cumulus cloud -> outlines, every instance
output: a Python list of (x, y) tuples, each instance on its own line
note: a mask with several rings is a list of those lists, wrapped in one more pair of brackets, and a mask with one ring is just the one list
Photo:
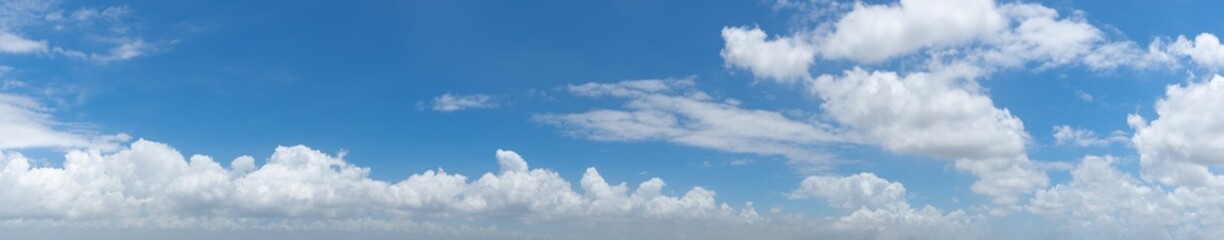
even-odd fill
[[(806, 179), (792, 195), (796, 198), (825, 198), (836, 207), (852, 213), (827, 219), (795, 219), (775, 220), (758, 214), (750, 201), (738, 208), (717, 201), (715, 192), (699, 186), (677, 195), (666, 190), (667, 183), (655, 177), (635, 185), (608, 182), (596, 168), (587, 168), (575, 185), (549, 169), (533, 168), (517, 153), (499, 149), (494, 156), (500, 169), (474, 178), (437, 169), (424, 171), (395, 182), (371, 179), (369, 169), (344, 161), (344, 154), (331, 155), (303, 146), (278, 147), (263, 164), (256, 164), (252, 156), (240, 156), (226, 164), (203, 155), (185, 155), (167, 144), (140, 139), (117, 151), (75, 150), (66, 153), (62, 167), (46, 166), (15, 151), (0, 151), (0, 204), (11, 207), (0, 209), (0, 228), (17, 233), (39, 229), (54, 230), (50, 236), (68, 237), (82, 234), (105, 238), (139, 238), (140, 234), (184, 232), (214, 236), (242, 233), (291, 235), (305, 232), (363, 236), (379, 239), (409, 236), (432, 238), (519, 239), (588, 239), (615, 236), (642, 239), (670, 239), (692, 237), (707, 239), (740, 239), (758, 237), (777, 239), (803, 239), (818, 236), (837, 239), (877, 238), (890, 239), (923, 238), (970, 238), (976, 236), (969, 217), (959, 211), (945, 213), (928, 205), (916, 210), (904, 202), (905, 189), (898, 183), (885, 181), (867, 173), (846, 178), (814, 177)], [(121, 229), (125, 234), (107, 237), (102, 229)], [(501, 230), (500, 223), (515, 227)], [(866, 204), (854, 203), (867, 198)]]
[(1221, 45), (1218, 37), (1210, 33), (1201, 33), (1192, 40), (1188, 39), (1184, 36), (1178, 36), (1176, 40), (1167, 46), (1167, 50), (1170, 54), (1188, 57), (1196, 63), (1201, 66), (1212, 69), (1218, 69), (1224, 67), (1224, 45)]
[(1105, 137), (1101, 137), (1091, 130), (1080, 128), (1075, 128), (1068, 125), (1059, 125), (1053, 127), (1053, 135), (1057, 145), (1061, 146), (1068, 145), (1082, 147), (1098, 147), (1107, 146), (1114, 143), (1124, 143), (1131, 140), (1125, 134), (1119, 131), (1115, 131), (1109, 136)]
[[(1136, 130), (1131, 140), (1139, 154), (1139, 178), (1117, 168), (1119, 160), (1109, 156), (1086, 156), (1072, 174), (1072, 181), (1037, 192), (1028, 207), (1028, 211), (1046, 218), (1060, 228), (1058, 235), (1067, 238), (1118, 239), (1142, 239), (1161, 238), (1184, 239), (1208, 239), (1224, 237), (1224, 232), (1215, 227), (1222, 223), (1219, 219), (1224, 218), (1224, 181), (1212, 170), (1221, 165), (1224, 151), (1224, 132), (1219, 131), (1224, 115), (1217, 113), (1224, 101), (1224, 77), (1216, 75), (1207, 80), (1180, 85), (1169, 85), (1163, 98), (1158, 100), (1155, 107), (1156, 119), (1149, 121), (1136, 114), (1129, 115), (1127, 121)], [(1076, 130), (1070, 130), (1072, 136)]]
[(765, 33), (758, 28), (727, 27), (722, 30), (722, 36), (726, 42), (721, 55), (728, 65), (747, 68), (757, 77), (788, 80), (793, 79), (800, 79), (809, 75), (808, 68), (815, 60), (816, 50), (805, 41), (791, 37), (784, 37), (772, 39), (768, 39)]
[(953, 239), (974, 239), (984, 232), (975, 229), (972, 218), (958, 210), (946, 214), (929, 205), (915, 210), (906, 202), (906, 190), (900, 183), (888, 181), (869, 173), (861, 173), (844, 177), (832, 176), (809, 176), (802, 181), (799, 187), (790, 193), (790, 197), (796, 199), (817, 199), (822, 200), (832, 207), (852, 213), (836, 219), (829, 225), (833, 228), (849, 232), (847, 239), (869, 238), (874, 239), (912, 239), (916, 238)]
[(447, 93), (433, 99), (431, 109), (443, 112), (450, 112), (468, 109), (493, 108), (499, 105), (495, 102), (491, 102), (492, 98), (490, 96), (482, 94), (464, 95), (454, 95)]
[[(696, 186), (681, 194), (670, 193), (665, 182), (656, 177), (632, 186), (625, 183), (610, 183), (596, 168), (587, 168), (575, 185), (552, 170), (531, 167), (523, 157), (513, 151), (497, 150), (494, 155), (498, 169), (473, 178), (439, 169), (423, 171), (396, 182), (370, 179), (371, 169), (353, 165), (344, 159), (344, 152), (333, 156), (304, 146), (279, 147), (259, 165), (254, 157), (242, 156), (225, 163), (204, 155), (186, 155), (166, 144), (140, 139), (116, 150), (77, 147), (67, 152), (61, 166), (50, 166), (11, 149), (0, 150), (0, 204), (11, 207), (0, 209), (0, 228), (17, 232), (53, 230), (54, 234), (37, 236), (66, 237), (90, 235), (101, 238), (104, 229), (121, 229), (125, 234), (108, 238), (137, 238), (141, 234), (205, 231), (203, 236), (217, 236), (243, 232), (288, 234), (335, 231), (342, 235), (369, 234), (376, 239), (392, 236), (416, 236), (428, 238), (533, 239), (544, 237), (567, 239), (590, 239), (592, 232), (645, 239), (671, 239), (681, 237), (700, 237), (704, 239), (738, 239), (758, 237), (777, 239), (798, 239), (816, 236), (851, 239), (867, 236), (932, 237), (964, 229), (965, 217), (959, 212), (945, 214), (934, 208), (911, 209), (903, 203), (879, 203), (890, 208), (859, 209), (848, 215), (827, 220), (776, 221), (758, 214), (750, 201), (739, 208), (717, 202), (714, 191)], [(627, 88), (656, 89), (654, 84), (625, 84)], [(892, 196), (905, 194), (897, 183)], [(511, 229), (499, 229), (497, 223), (511, 224)]]
[(1217, 187), (1179, 187), (1168, 189), (1134, 178), (1131, 174), (1121, 171), (1114, 167), (1118, 160), (1112, 157), (1086, 156), (1072, 174), (1072, 181), (1037, 192), (1027, 209), (1031, 212), (1046, 218), (1059, 230), (1052, 233), (1059, 238), (1096, 239), (1211, 239), (1224, 237), (1224, 232), (1215, 227), (1224, 222), (1220, 220), (1224, 215), (1224, 208), (1219, 207), (1224, 203), (1224, 189)]
[(995, 2), (987, 0), (902, 0), (897, 4), (877, 5), (857, 3), (853, 9), (833, 24), (834, 28), (827, 38), (821, 40), (821, 52), (824, 57), (834, 59), (844, 58), (862, 62), (877, 62), (893, 57), (910, 53), (923, 48), (944, 47), (969, 43), (976, 39), (987, 37), (1006, 27), (1008, 21), (996, 9)]
[[(741, 239), (755, 236), (782, 239), (822, 236), (852, 238), (878, 232), (879, 228), (862, 228), (860, 223), (883, 224), (903, 223), (894, 229), (917, 226), (913, 219), (923, 219), (924, 228), (945, 227), (936, 221), (962, 221), (959, 215), (945, 214), (933, 209), (875, 209), (858, 211), (837, 221), (804, 219), (776, 221), (757, 213), (750, 201), (739, 207), (717, 202), (714, 191), (698, 186), (676, 195), (661, 178), (652, 178), (635, 185), (609, 182), (597, 169), (588, 167), (577, 182), (568, 181), (552, 170), (531, 167), (523, 157), (512, 151), (498, 149), (493, 156), (498, 169), (473, 178), (439, 169), (420, 172), (395, 182), (370, 178), (371, 169), (354, 165), (345, 160), (344, 153), (331, 155), (303, 146), (280, 146), (259, 165), (253, 156), (241, 156), (225, 163), (204, 155), (186, 155), (166, 144), (141, 139), (127, 145), (110, 149), (96, 148), (92, 145), (68, 146), (61, 165), (55, 166), (22, 154), (19, 149), (0, 149), (0, 204), (11, 207), (0, 209), (0, 228), (19, 233), (53, 229), (56, 235), (37, 235), (66, 237), (96, 234), (103, 229), (122, 229), (126, 234), (109, 238), (125, 238), (152, 233), (205, 231), (210, 236), (241, 232), (293, 234), (303, 232), (335, 231), (344, 234), (381, 232), (370, 237), (415, 236), (428, 238), (533, 239), (544, 237), (567, 239), (589, 239), (592, 232), (646, 239), (688, 237), (711, 239)], [(642, 82), (613, 86), (591, 85), (576, 88), (575, 93), (604, 94), (610, 93), (635, 94), (642, 89), (667, 90), (657, 83)], [(29, 132), (15, 132), (16, 139), (39, 136)], [(15, 127), (14, 122), (0, 122), (0, 127)], [(498, 229), (502, 223), (515, 227)]]
[(1175, 64), (1157, 40), (1146, 50), (1129, 40), (1109, 40), (1101, 30), (1090, 24), (1078, 12), (1064, 17), (1056, 10), (1034, 3), (1013, 3), (997, 4), (991, 0), (902, 0), (892, 4), (872, 4), (857, 2), (845, 13), (829, 21), (816, 23), (814, 27), (803, 27), (797, 32), (768, 39), (762, 30), (737, 27), (725, 28), (722, 35), (726, 43), (722, 56), (729, 66), (747, 68), (759, 77), (786, 81), (807, 76), (807, 68), (814, 64), (816, 56), (831, 60), (847, 60), (862, 64), (873, 64), (925, 52), (934, 60), (950, 60), (954, 62), (970, 62), (986, 70), (1021, 67), (1036, 61), (1042, 68), (1077, 64), (1100, 70), (1122, 67), (1146, 68)]
[(842, 76), (822, 75), (811, 83), (813, 92), (823, 100), (821, 108), (836, 120), (864, 133), (873, 141), (894, 152), (923, 155), (955, 161), (955, 168), (973, 173), (981, 179), (971, 187), (975, 192), (992, 197), (998, 203), (1007, 205), (1016, 204), (1019, 196), (1048, 185), (1048, 178), (1028, 159), (1025, 149), (1029, 137), (1021, 121), (1006, 109), (996, 108), (989, 97), (969, 85), (978, 73), (975, 67), (946, 67), (939, 71), (927, 73), (913, 73), (903, 76), (893, 72), (869, 72), (858, 68), (847, 71)]
[(900, 183), (892, 182), (879, 178), (871, 173), (861, 173), (845, 177), (825, 176), (809, 176), (802, 181), (799, 188), (791, 192), (790, 197), (800, 199), (820, 199), (827, 201), (829, 205), (844, 210), (856, 210), (862, 208), (869, 208), (873, 209), (888, 207), (905, 202), (905, 189)]
[[(749, 69), (755, 76), (786, 82), (801, 78), (811, 92), (822, 100), (822, 110), (841, 124), (864, 136), (862, 143), (877, 144), (890, 151), (953, 160), (955, 168), (972, 173), (981, 179), (972, 186), (974, 192), (989, 196), (998, 204), (1016, 207), (1020, 196), (1045, 187), (1049, 181), (1039, 164), (1029, 160), (1025, 148), (1030, 139), (1021, 120), (1005, 108), (998, 108), (979, 86), (978, 79), (1001, 70), (1034, 66), (1039, 69), (1061, 66), (1084, 66), (1098, 71), (1122, 67), (1141, 68), (1177, 65), (1158, 40), (1145, 50), (1129, 40), (1112, 40), (1077, 12), (1064, 13), (1036, 3), (999, 3), (989, 0), (902, 0), (894, 3), (876, 4), (857, 2), (845, 14), (833, 16), (809, 26), (801, 26), (795, 33), (768, 38), (761, 29), (725, 28), (723, 59), (729, 66)], [(902, 63), (907, 72), (863, 70), (857, 66), (839, 75), (823, 74), (813, 77), (796, 65), (815, 65), (814, 56), (829, 60), (848, 60), (857, 64), (875, 65), (909, 56), (925, 58), (919, 65)], [(1099, 141), (1082, 137), (1086, 144), (1097, 145)], [(1072, 131), (1062, 140), (1071, 141), (1077, 134)]]
[(1148, 122), (1138, 115), (1130, 115), (1127, 122), (1136, 130), (1132, 139), (1140, 155), (1143, 178), (1174, 186), (1187, 185), (1201, 186), (1206, 185), (1224, 185), (1224, 179), (1212, 172), (1211, 168), (1224, 164), (1224, 113), (1218, 110), (1224, 108), (1224, 77), (1215, 74), (1210, 80), (1182, 85), (1169, 85), (1165, 97), (1156, 102), (1155, 110), (1157, 118)]
[(820, 148), (824, 145), (854, 141), (855, 137), (843, 134), (837, 128), (818, 122), (807, 122), (789, 118), (778, 112), (743, 108), (694, 89), (695, 84), (691, 79), (635, 80), (612, 83), (590, 83), (569, 86), (568, 90), (574, 94), (592, 97), (610, 97), (627, 99), (623, 110), (603, 109), (580, 113), (562, 114), (540, 114), (533, 117), (538, 121), (562, 127), (570, 135), (601, 141), (637, 141), (654, 140), (731, 152), (786, 156), (800, 171), (815, 171), (828, 166), (830, 159)]
[[(525, 221), (576, 221), (601, 222), (669, 220), (728, 222), (750, 224), (761, 220), (750, 206), (739, 210), (716, 202), (713, 191), (696, 186), (678, 197), (661, 192), (666, 183), (656, 177), (634, 188), (607, 183), (595, 168), (588, 168), (580, 181), (581, 191), (572, 190), (570, 183), (551, 170), (527, 168), (527, 163), (514, 152), (499, 150), (496, 156), (501, 168), (498, 173), (487, 173), (475, 179), (439, 170), (415, 174), (399, 182), (386, 182), (369, 178), (370, 169), (356, 166), (345, 161), (342, 155), (330, 155), (302, 146), (278, 147), (265, 164), (255, 167), (251, 157), (240, 157), (225, 166), (207, 156), (197, 155), (187, 157), (168, 145), (141, 139), (118, 151), (111, 153), (94, 150), (75, 150), (67, 153), (62, 167), (38, 166), (18, 152), (0, 152), (0, 202), (11, 207), (0, 210), (0, 220), (85, 222), (102, 219), (142, 222), (141, 219), (207, 219), (211, 221), (233, 220), (238, 223), (271, 224), (257, 219), (390, 220), (430, 217), (508, 217)], [(158, 221), (150, 221), (146, 227), (162, 227)]]

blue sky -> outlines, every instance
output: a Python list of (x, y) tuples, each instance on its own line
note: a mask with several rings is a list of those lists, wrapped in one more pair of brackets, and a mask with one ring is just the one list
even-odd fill
[(0, 3), (0, 112), (0, 185), (0, 193), (0, 226), (26, 238), (43, 238), (38, 229), (60, 232), (56, 237), (159, 238), (160, 234), (201, 233), (200, 238), (246, 235), (331, 236), (522, 239), (591, 237), (585, 233), (601, 233), (608, 238), (804, 238), (816, 236), (851, 239), (1108, 238), (1212, 238), (1224, 179), (1215, 173), (1222, 160), (1224, 79), (1215, 74), (1224, 65), (1219, 2), (910, 0), (896, 1), (476, 1), (407, 2), (19, 1)]

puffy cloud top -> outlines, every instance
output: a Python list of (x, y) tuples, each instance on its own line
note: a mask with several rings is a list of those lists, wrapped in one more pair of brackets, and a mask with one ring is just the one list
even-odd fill
[(1144, 179), (1155, 180), (1165, 184), (1176, 185), (1224, 185), (1224, 179), (1212, 172), (1209, 168), (1224, 164), (1224, 112), (1218, 110), (1224, 108), (1224, 77), (1217, 75), (1207, 81), (1185, 85), (1172, 85), (1167, 88), (1166, 97), (1156, 102), (1155, 110), (1159, 117), (1148, 123), (1137, 115), (1130, 115), (1129, 123), (1136, 129), (1133, 140), (1142, 161)]
[(242, 219), (374, 219), (393, 220), (411, 217), (424, 217), (509, 215), (521, 219), (579, 219), (587, 221), (612, 221), (616, 219), (682, 219), (722, 222), (753, 222), (759, 220), (751, 208), (740, 211), (714, 201), (715, 192), (697, 187), (680, 196), (668, 196), (662, 193), (663, 181), (656, 178), (642, 183), (634, 192), (623, 184), (611, 186), (591, 167), (581, 180), (582, 193), (573, 191), (570, 183), (554, 172), (541, 169), (528, 169), (526, 161), (512, 151), (498, 150), (496, 156), (501, 169), (498, 174), (488, 173), (471, 182), (465, 176), (430, 170), (395, 183), (369, 179), (369, 169), (352, 165), (339, 156), (333, 156), (302, 146), (278, 147), (263, 166), (255, 166), (252, 157), (244, 156), (233, 160), (229, 167), (224, 167), (206, 156), (197, 155), (186, 158), (168, 145), (141, 139), (114, 153), (75, 150), (68, 153), (63, 168), (37, 166), (22, 154), (11, 152), (0, 152), (0, 203), (13, 207), (0, 210), (0, 221), (27, 220), (77, 221), (100, 219), (200, 218), (230, 221), (248, 221)]

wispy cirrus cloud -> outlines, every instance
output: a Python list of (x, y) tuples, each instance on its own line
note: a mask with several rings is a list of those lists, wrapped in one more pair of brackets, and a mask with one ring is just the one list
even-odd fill
[(129, 137), (125, 134), (103, 135), (71, 131), (67, 124), (55, 120), (52, 116), (52, 110), (46, 107), (35, 98), (21, 95), (0, 92), (0, 136), (0, 151), (8, 149), (46, 148), (70, 149), (79, 148), (112, 149), (117, 148), (117, 143), (127, 141)]
[(719, 99), (695, 88), (695, 80), (690, 79), (666, 79), (632, 80), (610, 83), (589, 83), (568, 86), (566, 90), (577, 95), (597, 98), (606, 97), (626, 100), (622, 109), (600, 109), (578, 113), (549, 113), (533, 115), (533, 120), (557, 126), (570, 135), (600, 141), (661, 141), (728, 152), (783, 156), (797, 171), (807, 173), (823, 171), (834, 164), (833, 156), (821, 149), (837, 144), (857, 141), (857, 136), (847, 134), (835, 126), (819, 122), (793, 119), (779, 112), (741, 107), (730, 99)]
[[(428, 105), (429, 108), (435, 111), (444, 112), (451, 112), (469, 109), (494, 108), (499, 106), (498, 102), (494, 102), (492, 97), (484, 94), (458, 95), (448, 93), (434, 98)], [(418, 106), (425, 107), (424, 103), (419, 103)]]
[[(164, 41), (148, 41), (142, 35), (141, 29), (134, 23), (136, 18), (131, 9), (125, 6), (119, 6), (64, 8), (61, 1), (35, 1), (19, 0), (0, 3), (0, 52), (14, 54), (53, 54), (76, 59), (100, 62), (106, 62), (128, 60), (157, 51), (158, 47)], [(76, 39), (51, 39), (51, 36), (59, 37), (68, 36), (72, 37), (83, 36)]]
[(1116, 143), (1128, 143), (1130, 140), (1126, 133), (1120, 131), (1116, 131), (1107, 136), (1098, 136), (1097, 133), (1087, 129), (1072, 127), (1068, 125), (1058, 125), (1053, 128), (1053, 135), (1056, 145), (1068, 145), (1082, 147), (1101, 147)]

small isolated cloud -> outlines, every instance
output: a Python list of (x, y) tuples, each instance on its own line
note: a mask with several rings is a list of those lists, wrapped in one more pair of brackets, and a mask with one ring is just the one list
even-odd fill
[(729, 161), (728, 164), (731, 166), (740, 166), (749, 165), (755, 163), (756, 161), (755, 159), (743, 158), (739, 159), (737, 159)]
[(1113, 132), (1110, 136), (1100, 137), (1094, 132), (1090, 130), (1080, 128), (1076, 128), (1066, 125), (1053, 126), (1053, 135), (1057, 145), (1062, 146), (1068, 145), (1082, 147), (1098, 147), (1107, 146), (1114, 143), (1124, 143), (1130, 141), (1129, 137), (1125, 133), (1118, 131)]
[(0, 32), (0, 52), (9, 53), (19, 53), (17, 54), (28, 53), (45, 52), (48, 48), (47, 42), (43, 40), (38, 41), (27, 39), (9, 32)]
[(492, 108), (499, 107), (498, 103), (490, 101), (493, 99), (490, 96), (482, 94), (464, 95), (454, 95), (447, 93), (433, 99), (431, 107), (432, 110), (443, 112), (450, 112), (468, 109)]
[(1094, 100), (1094, 96), (1088, 93), (1081, 90), (1078, 90), (1074, 93), (1076, 97), (1085, 102), (1091, 102)]

